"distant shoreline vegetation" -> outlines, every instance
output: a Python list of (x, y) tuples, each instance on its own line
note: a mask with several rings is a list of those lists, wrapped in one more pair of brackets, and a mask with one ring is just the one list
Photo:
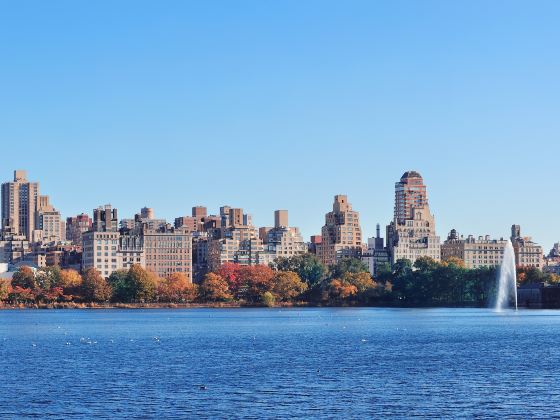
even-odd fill
[[(361, 260), (349, 258), (342, 259), (335, 265), (326, 268), (314, 255), (306, 254), (287, 258), (279, 258), (270, 266), (259, 265), (249, 266), (226, 263), (219, 270), (206, 274), (201, 284), (191, 284), (183, 273), (173, 273), (163, 279), (135, 264), (128, 270), (116, 271), (106, 280), (93, 268), (81, 273), (74, 270), (49, 267), (36, 270), (23, 266), (14, 274), (12, 280), (0, 280), (0, 308), (182, 308), (205, 307), (233, 308), (244, 307), (365, 307), (370, 306), (393, 307), (487, 307), (495, 296), (497, 268), (466, 269), (461, 259), (451, 258), (440, 263), (424, 256), (413, 264), (408, 260), (398, 260), (391, 270), (389, 264), (379, 269), (375, 279), (369, 274), (367, 266)], [(534, 283), (559, 283), (560, 277), (534, 268), (518, 268), (518, 285)]]

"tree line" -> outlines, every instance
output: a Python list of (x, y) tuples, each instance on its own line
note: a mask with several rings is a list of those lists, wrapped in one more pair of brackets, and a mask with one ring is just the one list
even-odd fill
[[(115, 272), (106, 280), (93, 268), (80, 273), (74, 270), (49, 267), (34, 270), (24, 266), (15, 273), (11, 281), (0, 281), (0, 301), (9, 304), (98, 303), (198, 303), (204, 304), (222, 302), (247, 305), (304, 304), (320, 305), (451, 306), (486, 306), (495, 295), (497, 268), (466, 269), (462, 260), (454, 258), (439, 262), (429, 258), (421, 258), (412, 263), (408, 260), (399, 260), (392, 268), (387, 264), (379, 269), (375, 279), (370, 275), (367, 266), (360, 259), (342, 258), (337, 264), (326, 267), (312, 253), (279, 259), (269, 266), (261, 265), (245, 266), (226, 262), (217, 271), (206, 274), (200, 284), (191, 284), (184, 273), (173, 273), (163, 279), (138, 265)], [(519, 268), (518, 273), (518, 284), (535, 283), (558, 283), (560, 277), (532, 268)]]

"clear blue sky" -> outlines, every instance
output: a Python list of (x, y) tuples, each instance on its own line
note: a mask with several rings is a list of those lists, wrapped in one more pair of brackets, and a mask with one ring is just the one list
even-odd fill
[(0, 8), (0, 102), (1, 180), (10, 180), (13, 168), (26, 169), (66, 217), (109, 202), (118, 207), (122, 216), (130, 216), (144, 205), (155, 207), (156, 215), (170, 219), (190, 212), (191, 205), (206, 205), (214, 213), (223, 204), (242, 207), (252, 214), (257, 225), (271, 225), (274, 208), (288, 208), (292, 225), (300, 226), (305, 236), (319, 232), (336, 193), (345, 193), (362, 218), (364, 237), (373, 235), (377, 221), (386, 226), (392, 216), (394, 183), (406, 169), (417, 169), (424, 177), (442, 240), (453, 227), (465, 234), (507, 236), (514, 222), (548, 249), (560, 236), (557, 214), (560, 203), (557, 181), (560, 146), (560, 1), (325, 1), (90, 1), (38, 1), (3, 2)]

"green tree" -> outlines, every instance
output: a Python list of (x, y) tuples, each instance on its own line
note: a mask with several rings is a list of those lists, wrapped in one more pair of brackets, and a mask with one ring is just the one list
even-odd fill
[(275, 298), (273, 294), (271, 292), (267, 291), (262, 294), (261, 299), (264, 305), (268, 307), (271, 307), (275, 305)]
[(60, 267), (56, 266), (51, 266), (47, 267), (43, 267), (37, 270), (36, 275), (36, 280), (38, 287), (44, 290), (48, 290), (54, 287), (58, 287), (61, 281), (61, 271)]
[(153, 274), (144, 269), (139, 265), (136, 264), (131, 266), (128, 273), (129, 281), (131, 282), (134, 292), (134, 301), (149, 302), (155, 299), (158, 282), (158, 278)]
[(27, 266), (21, 266), (17, 272), (13, 275), (11, 283), (13, 288), (19, 287), (23, 289), (29, 289), (34, 290), (38, 288), (38, 285), (36, 281), (35, 274), (31, 268)]
[(341, 278), (344, 274), (349, 273), (363, 273), (361, 272), (369, 273), (369, 269), (366, 263), (359, 259), (355, 258), (341, 258), (337, 263), (329, 267), (330, 273), (330, 278)]
[(136, 298), (136, 290), (128, 271), (129, 270), (117, 270), (112, 273), (108, 280), (112, 288), (113, 292), (112, 300), (116, 302), (125, 303), (133, 302)]
[(289, 271), (296, 272), (303, 281), (311, 288), (319, 284), (325, 277), (327, 270), (326, 268), (314, 254), (303, 254), (290, 257), (278, 257), (272, 265), (272, 269), (279, 271)]

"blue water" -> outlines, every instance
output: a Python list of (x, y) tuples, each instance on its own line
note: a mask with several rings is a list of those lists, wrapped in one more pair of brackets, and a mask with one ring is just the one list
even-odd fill
[(207, 417), (298, 418), (304, 417), (357, 418), (389, 416), (469, 417), (478, 416), (550, 417), (560, 405), (560, 311), (522, 311), (497, 314), (488, 310), (458, 309), (176, 309), (172, 310), (52, 310), (0, 311), (0, 417), (103, 418)]

